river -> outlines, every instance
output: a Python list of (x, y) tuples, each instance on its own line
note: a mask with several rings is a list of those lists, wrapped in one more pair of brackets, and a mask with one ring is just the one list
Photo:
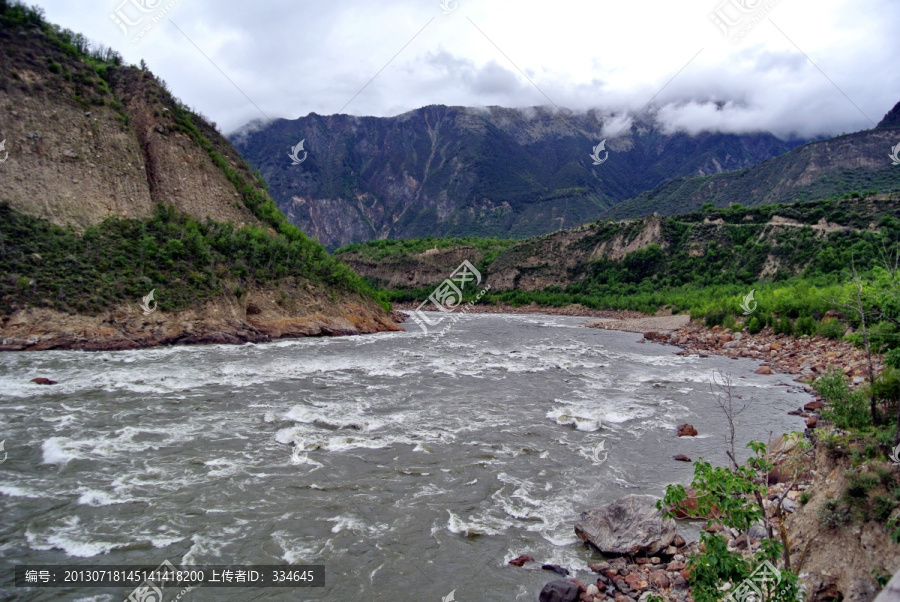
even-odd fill
[[(15, 564), (241, 564), (322, 564), (327, 568), (324, 589), (230, 589), (201, 587), (185, 594), (181, 600), (291, 600), (440, 601), (454, 591), (457, 602), (531, 600), (554, 575), (533, 564), (518, 569), (506, 563), (522, 553), (566, 567), (588, 582), (587, 563), (601, 559), (576, 539), (572, 525), (578, 513), (632, 493), (662, 494), (667, 483), (690, 483), (692, 465), (672, 460), (674, 453), (724, 464), (726, 421), (709, 390), (716, 371), (732, 375), (736, 394), (752, 404), (737, 420), (738, 447), (746, 458), (745, 442), (804, 427), (801, 419), (785, 414), (810, 399), (788, 377), (755, 375), (756, 361), (676, 355), (676, 348), (641, 342), (638, 334), (583, 328), (588, 319), (556, 316), (463, 314), (444, 337), (425, 334), (411, 322), (403, 332), (354, 337), (298, 339), (257, 345), (154, 348), (140, 351), (7, 353), (0, 355), (0, 432), (8, 459), (0, 465), (0, 583), (4, 599), (120, 601), (132, 588), (15, 588), (10, 581)], [(698, 429), (697, 438), (676, 438), (675, 427), (687, 421)], [(28, 381), (47, 376), (60, 384), (42, 387)], [(179, 592), (165, 590), (167, 602)]]

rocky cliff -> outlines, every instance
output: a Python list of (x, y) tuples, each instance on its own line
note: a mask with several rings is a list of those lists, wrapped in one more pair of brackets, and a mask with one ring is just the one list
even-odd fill
[[(230, 136), (237, 149), (267, 180), (275, 200), (291, 221), (330, 247), (376, 239), (434, 236), (495, 236), (521, 238), (573, 227), (595, 219), (603, 210), (677, 176), (709, 174), (751, 166), (788, 151), (804, 141), (783, 141), (767, 133), (741, 135), (703, 133), (693, 137), (683, 133), (669, 134), (652, 119), (636, 122), (619, 136), (613, 136), (610, 119), (595, 112), (577, 113), (540, 108), (524, 109), (429, 106), (394, 117), (382, 118), (311, 114), (303, 118), (252, 125)], [(594, 147), (607, 138), (599, 166), (590, 157)], [(302, 140), (304, 144), (296, 166), (287, 153)]]

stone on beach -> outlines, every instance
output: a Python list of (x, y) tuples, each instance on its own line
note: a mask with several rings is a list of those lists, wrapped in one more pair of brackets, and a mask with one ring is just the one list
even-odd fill
[(666, 549), (674, 539), (676, 528), (675, 521), (664, 517), (661, 511), (656, 508), (657, 498), (649, 495), (631, 495), (616, 501), (606, 506), (581, 513), (575, 525), (575, 533), (581, 540), (591, 544), (604, 554), (621, 555), (636, 555), (640, 553), (651, 555)]
[(539, 602), (577, 602), (580, 596), (580, 591), (577, 585), (570, 581), (566, 580), (558, 580), (547, 583), (539, 594)]

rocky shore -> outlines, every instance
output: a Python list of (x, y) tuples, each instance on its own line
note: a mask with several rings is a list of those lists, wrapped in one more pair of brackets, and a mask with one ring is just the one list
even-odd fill
[(189, 309), (175, 312), (153, 311), (145, 316), (137, 303), (112, 309), (95, 315), (69, 314), (45, 308), (31, 307), (14, 311), (11, 315), (0, 316), (0, 351), (84, 350), (99, 351), (136, 349), (167, 345), (226, 344), (259, 343), (285, 338), (353, 335), (402, 330), (374, 301), (344, 299), (333, 303), (330, 297), (312, 292), (298, 292), (287, 298), (278, 291), (253, 290), (240, 299), (230, 296), (223, 296), (200, 303)]
[[(833, 368), (839, 369), (856, 385), (863, 383), (868, 373), (868, 366), (865, 352), (842, 340), (832, 340), (821, 337), (775, 335), (769, 327), (754, 336), (744, 332), (735, 333), (719, 326), (707, 329), (702, 323), (692, 322), (681, 328), (670, 332), (644, 331), (644, 340), (683, 347), (682, 355), (697, 354), (703, 357), (712, 354), (728, 356), (734, 359), (745, 358), (760, 360), (759, 374), (781, 373), (793, 375), (798, 382), (810, 382)], [(873, 356), (874, 373), (880, 373), (883, 368), (881, 359)]]
[[(849, 529), (833, 529), (821, 521), (822, 509), (846, 487), (846, 476), (841, 463), (822, 444), (811, 448), (794, 437), (781, 436), (768, 443), (768, 456), (775, 466), (762, 499), (765, 514), (777, 533), (783, 516), (794, 570), (799, 572), (807, 601), (822, 602), (837, 600), (871, 602), (879, 589), (872, 566), (892, 574), (900, 570), (900, 547), (877, 521), (868, 521)], [(677, 521), (665, 518), (655, 506), (656, 497), (632, 494), (603, 507), (582, 512), (574, 524), (575, 533), (586, 544), (603, 555), (604, 560), (588, 564), (592, 577), (571, 577), (567, 567), (545, 564), (541, 568), (561, 576), (546, 584), (539, 595), (538, 602), (626, 602), (645, 601), (650, 595), (666, 601), (689, 602), (693, 600), (690, 583), (690, 558), (700, 552), (702, 544), (687, 541), (676, 532)], [(705, 522), (704, 530), (724, 537), (729, 551), (749, 558), (760, 549), (768, 533), (761, 522), (742, 535), (724, 526), (714, 517), (696, 517), (697, 491), (687, 487), (687, 499), (674, 510), (677, 518)], [(535, 561), (531, 556), (521, 556), (508, 563), (518, 568)], [(883, 461), (882, 469), (890, 472), (890, 466)]]
[[(649, 592), (669, 600), (688, 601), (690, 593), (687, 578), (686, 562), (688, 556), (697, 550), (697, 543), (688, 544), (676, 531), (676, 521), (664, 517), (656, 507), (657, 498), (646, 495), (631, 495), (600, 508), (582, 512), (575, 524), (575, 533), (583, 541), (609, 559), (588, 565), (593, 574), (587, 583), (575, 578), (558, 579), (548, 582), (540, 593), (539, 602), (630, 602), (643, 599)], [(543, 563), (542, 569), (567, 578), (570, 572), (566, 567)], [(531, 556), (520, 556), (508, 563), (516, 568), (535, 561)]]

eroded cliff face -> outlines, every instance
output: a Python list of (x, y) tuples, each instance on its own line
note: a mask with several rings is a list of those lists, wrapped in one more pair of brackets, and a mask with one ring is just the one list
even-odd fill
[[(23, 24), (0, 28), (0, 137), (9, 156), (0, 166), (0, 202), (16, 213), (44, 219), (48, 224), (0, 236), (4, 315), (0, 314), (0, 350), (81, 349), (123, 349), (167, 344), (260, 341), (283, 337), (365, 333), (397, 329), (385, 311), (347, 278), (330, 279), (322, 270), (284, 270), (289, 273), (310, 273), (309, 279), (256, 280), (243, 262), (236, 271), (230, 258), (212, 267), (200, 254), (168, 283), (170, 287), (214, 269), (222, 287), (180, 311), (157, 311), (144, 317), (138, 303), (121, 303), (132, 294), (133, 273), (100, 274), (128, 290), (113, 301), (95, 302), (91, 311), (61, 311), (49, 296), (38, 303), (26, 291), (32, 289), (66, 298), (66, 275), (45, 272), (42, 283), (33, 279), (33, 265), (72, 265), (74, 248), (37, 252), (34, 238), (49, 237), (49, 224), (72, 228), (77, 235), (113, 216), (145, 221), (157, 215), (161, 204), (197, 220), (264, 228), (268, 237), (282, 237), (309, 252), (293, 254), (321, 267), (325, 250), (294, 233), (293, 239), (282, 232), (283, 217), (264, 206), (271, 202), (263, 186), (234, 148), (211, 124), (179, 103), (152, 73), (105, 59), (90, 58), (71, 44), (73, 38), (36, 18)], [(108, 250), (110, 255), (134, 256), (142, 245), (168, 245), (164, 236), (160, 241), (128, 241)], [(183, 257), (185, 232), (178, 230), (175, 254)], [(142, 277), (141, 296), (153, 288), (154, 278)], [(261, 236), (256, 232), (238, 231), (233, 236)], [(92, 287), (79, 279), (79, 290)], [(146, 265), (146, 272), (153, 276), (154, 265)], [(130, 222), (139, 232), (141, 223)], [(235, 274), (250, 274), (235, 280)]]
[[(82, 229), (113, 215), (140, 219), (150, 217), (158, 203), (167, 203), (194, 217), (241, 224), (259, 223), (222, 171), (212, 163), (209, 153), (179, 129), (175, 119), (177, 104), (151, 73), (127, 67), (104, 69), (102, 78), (90, 65), (52, 46), (38, 30), (24, 32), (0, 31), (0, 137), (5, 138), (9, 159), (0, 166), (0, 202), (7, 202), (16, 210), (41, 217), (55, 224)], [(200, 123), (204, 135), (235, 169), (243, 170), (250, 181), (252, 175), (227, 141), (212, 128)]]
[[(589, 154), (601, 140), (607, 118), (595, 112), (578, 114), (540, 109), (476, 108), (429, 106), (391, 118), (310, 115), (293, 121), (281, 120), (237, 132), (230, 137), (244, 157), (263, 174), (278, 205), (293, 222), (331, 248), (374, 239), (437, 236), (486, 236), (524, 238), (584, 224), (611, 206), (676, 176), (714, 173), (751, 166), (792, 149), (801, 141), (784, 142), (769, 134), (667, 134), (653, 121), (640, 122), (621, 136), (607, 140), (608, 160), (596, 166)], [(292, 165), (287, 152), (302, 139), (308, 155), (301, 165)]]

